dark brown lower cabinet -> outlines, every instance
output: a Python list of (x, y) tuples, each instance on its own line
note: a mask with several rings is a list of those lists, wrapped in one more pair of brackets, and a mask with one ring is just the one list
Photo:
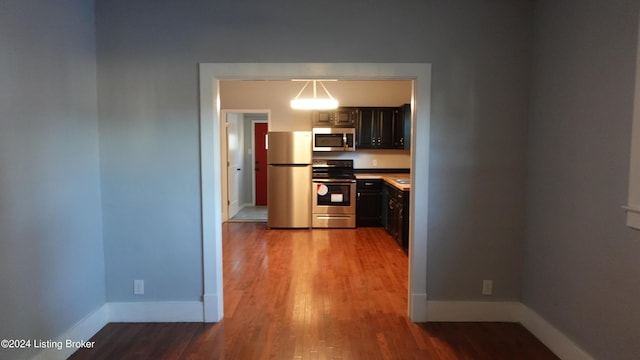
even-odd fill
[(408, 236), (409, 214), (409, 192), (400, 190), (388, 184), (384, 185), (383, 195), (385, 211), (384, 227), (405, 251), (408, 251)]
[(358, 179), (357, 184), (356, 213), (356, 227), (382, 227), (382, 192), (383, 182), (379, 179)]

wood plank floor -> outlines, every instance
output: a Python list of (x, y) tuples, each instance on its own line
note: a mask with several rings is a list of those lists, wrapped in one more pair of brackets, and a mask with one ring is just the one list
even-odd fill
[(223, 228), (225, 319), (218, 324), (187, 323), (109, 324), (94, 336), (95, 349), (84, 349), (73, 355), (72, 359), (339, 359), (347, 360), (360, 359), (559, 359), (521, 325), (512, 323), (439, 323), (413, 324), (407, 318), (407, 256), (382, 228), (312, 230), (268, 230), (265, 223), (224, 223)]

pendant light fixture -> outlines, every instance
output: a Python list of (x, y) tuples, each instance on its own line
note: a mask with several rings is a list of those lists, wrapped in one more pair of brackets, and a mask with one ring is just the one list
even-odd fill
[[(291, 108), (302, 110), (317, 110), (336, 109), (339, 104), (337, 100), (333, 98), (322, 82), (321, 80), (307, 80), (305, 84), (295, 98), (290, 102)], [(313, 97), (300, 97), (310, 83), (313, 83)], [(328, 97), (317, 97), (317, 84), (321, 84), (320, 85)], [(305, 80), (292, 80), (295, 81), (305, 81)]]

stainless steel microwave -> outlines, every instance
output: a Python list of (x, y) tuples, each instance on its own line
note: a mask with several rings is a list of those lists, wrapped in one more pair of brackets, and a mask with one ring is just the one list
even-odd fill
[(312, 132), (313, 136), (313, 151), (355, 151), (355, 128), (313, 128)]

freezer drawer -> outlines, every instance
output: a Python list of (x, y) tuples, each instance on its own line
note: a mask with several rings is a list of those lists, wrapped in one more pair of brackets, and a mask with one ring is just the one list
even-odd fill
[(311, 228), (311, 165), (305, 165), (301, 166), (271, 165), (268, 168), (268, 226), (272, 228)]

